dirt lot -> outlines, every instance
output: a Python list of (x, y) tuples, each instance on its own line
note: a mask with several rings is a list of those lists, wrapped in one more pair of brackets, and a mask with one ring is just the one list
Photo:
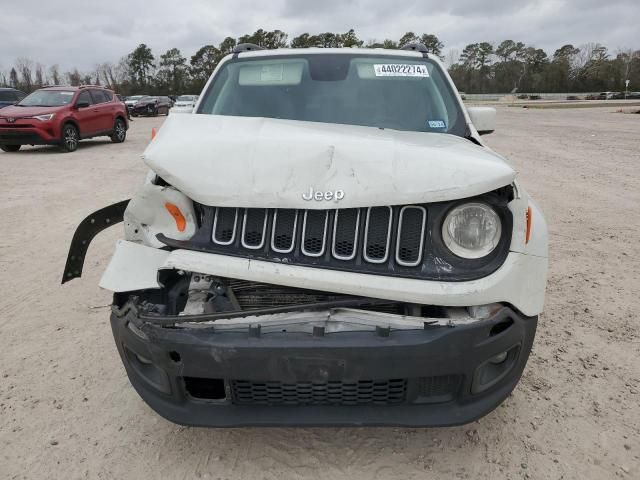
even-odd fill
[(160, 126), (162, 119), (136, 119), (126, 144), (115, 145), (106, 140), (86, 141), (75, 154), (61, 154), (49, 146), (8, 154), (0, 152), (0, 232), (0, 455), (0, 478), (133, 478), (287, 479), (386, 478), (490, 478), (577, 479), (640, 478), (640, 299), (640, 116), (616, 114), (611, 109), (539, 110), (500, 108), (498, 131), (487, 139), (492, 147), (513, 161), (524, 185), (542, 205), (550, 225), (551, 254), (547, 304), (524, 378), (509, 399), (493, 413), (469, 426), (439, 429), (372, 428), (238, 429), (219, 430), (179, 427), (160, 418), (145, 405), (130, 386), (113, 343), (108, 318), (110, 295), (96, 286), (122, 228), (104, 232), (91, 246), (83, 277), (64, 286), (59, 285), (69, 242), (79, 220), (99, 207), (127, 198), (143, 180), (145, 169), (140, 157), (152, 126)]

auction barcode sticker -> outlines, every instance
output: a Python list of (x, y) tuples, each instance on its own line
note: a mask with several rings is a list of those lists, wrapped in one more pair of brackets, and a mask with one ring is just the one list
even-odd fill
[(374, 68), (375, 76), (423, 77), (429, 77), (429, 74), (426, 65), (414, 64), (374, 64)]

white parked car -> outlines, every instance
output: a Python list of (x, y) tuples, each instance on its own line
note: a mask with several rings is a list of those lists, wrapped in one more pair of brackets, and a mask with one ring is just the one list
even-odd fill
[(449, 425), (474, 421), (499, 405), (518, 383), (533, 345), (538, 316), (543, 309), (547, 269), (547, 229), (543, 215), (517, 179), (515, 169), (484, 144), (480, 135), (494, 131), (495, 109), (465, 107), (443, 65), (420, 44), (412, 44), (401, 50), (355, 49), (264, 50), (243, 43), (220, 63), (205, 87), (192, 115), (170, 116), (142, 155), (150, 170), (143, 187), (131, 198), (89, 215), (78, 227), (71, 246), (62, 282), (80, 276), (89, 242), (100, 230), (124, 220), (124, 233), (99, 285), (114, 292), (111, 322), (116, 344), (131, 382), (143, 399), (161, 415), (177, 423), (214, 426), (251, 425)]
[(171, 111), (171, 113), (192, 113), (199, 97), (195, 95), (180, 95), (176, 100), (174, 106)]

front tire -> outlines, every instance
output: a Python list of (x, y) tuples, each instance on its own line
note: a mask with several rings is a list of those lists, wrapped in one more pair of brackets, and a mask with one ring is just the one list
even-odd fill
[(5, 152), (16, 152), (20, 150), (21, 146), (22, 145), (0, 145), (0, 149)]
[(65, 152), (73, 152), (78, 149), (79, 138), (79, 134), (78, 130), (74, 125), (70, 124), (66, 124), (63, 128), (62, 132), (61, 145), (61, 149)]
[(110, 138), (113, 143), (121, 143), (125, 141), (127, 132), (126, 125), (124, 121), (120, 118), (117, 118), (115, 122), (113, 132)]

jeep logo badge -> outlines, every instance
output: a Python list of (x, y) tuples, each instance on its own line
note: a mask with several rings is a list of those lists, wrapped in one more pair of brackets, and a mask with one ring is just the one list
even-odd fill
[(321, 201), (327, 201), (334, 200), (338, 201), (343, 199), (346, 193), (341, 189), (333, 191), (324, 191), (326, 192), (318, 191), (314, 191), (313, 187), (310, 187), (308, 192), (302, 194), (302, 198), (306, 201), (312, 201), (310, 200)]

